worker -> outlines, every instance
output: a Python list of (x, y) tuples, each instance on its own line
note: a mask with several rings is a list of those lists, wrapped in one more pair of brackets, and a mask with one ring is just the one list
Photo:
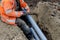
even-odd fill
[(21, 11), (17, 11), (15, 10), (16, 6), (16, 0), (2, 0), (1, 2), (1, 6), (3, 7), (0, 7), (1, 11), (0, 9), (1, 19), (1, 20), (6, 23), (12, 25), (16, 25), (20, 27), (23, 31), (29, 40), (32, 38), (32, 34), (31, 31), (25, 22), (21, 19), (19, 18), (24, 14), (25, 14), (25, 12), (30, 13), (28, 12), (30, 12), (30, 9), (25, 1), (24, 3), (24, 0), (19, 0), (21, 8), (27, 10), (24, 12), (24, 11), (20, 10)]

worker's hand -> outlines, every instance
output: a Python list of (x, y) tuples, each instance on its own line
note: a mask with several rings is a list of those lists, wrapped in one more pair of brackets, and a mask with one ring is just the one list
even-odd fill
[(23, 13), (26, 14), (27, 12), (27, 10), (25, 9), (23, 9)]

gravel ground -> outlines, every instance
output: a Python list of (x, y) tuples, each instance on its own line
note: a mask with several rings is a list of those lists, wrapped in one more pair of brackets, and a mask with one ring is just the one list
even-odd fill
[(9, 25), (0, 21), (0, 40), (27, 40), (27, 39), (23, 33), (21, 29), (16, 26)]

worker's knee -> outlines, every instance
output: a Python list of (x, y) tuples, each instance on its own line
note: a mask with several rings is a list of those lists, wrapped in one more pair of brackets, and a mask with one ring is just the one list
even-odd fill
[(20, 26), (23, 25), (27, 24), (22, 20), (23, 19), (17, 18), (15, 23)]
[(26, 25), (26, 23), (22, 20), (18, 18), (16, 21), (17, 26), (21, 28), (22, 29), (24, 33), (27, 37), (28, 38), (30, 39), (32, 37), (32, 33), (28, 25)]

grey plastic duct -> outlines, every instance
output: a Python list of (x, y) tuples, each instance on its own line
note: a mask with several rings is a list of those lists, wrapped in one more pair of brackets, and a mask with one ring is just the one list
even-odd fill
[(32, 32), (34, 37), (35, 37), (35, 40), (40, 40), (38, 36), (34, 30), (33, 28), (30, 28)]
[(41, 30), (33, 19), (30, 15), (27, 15), (27, 17), (30, 22), (32, 26), (35, 30), (40, 38), (42, 39), (40, 40), (47, 40), (47, 39)]

